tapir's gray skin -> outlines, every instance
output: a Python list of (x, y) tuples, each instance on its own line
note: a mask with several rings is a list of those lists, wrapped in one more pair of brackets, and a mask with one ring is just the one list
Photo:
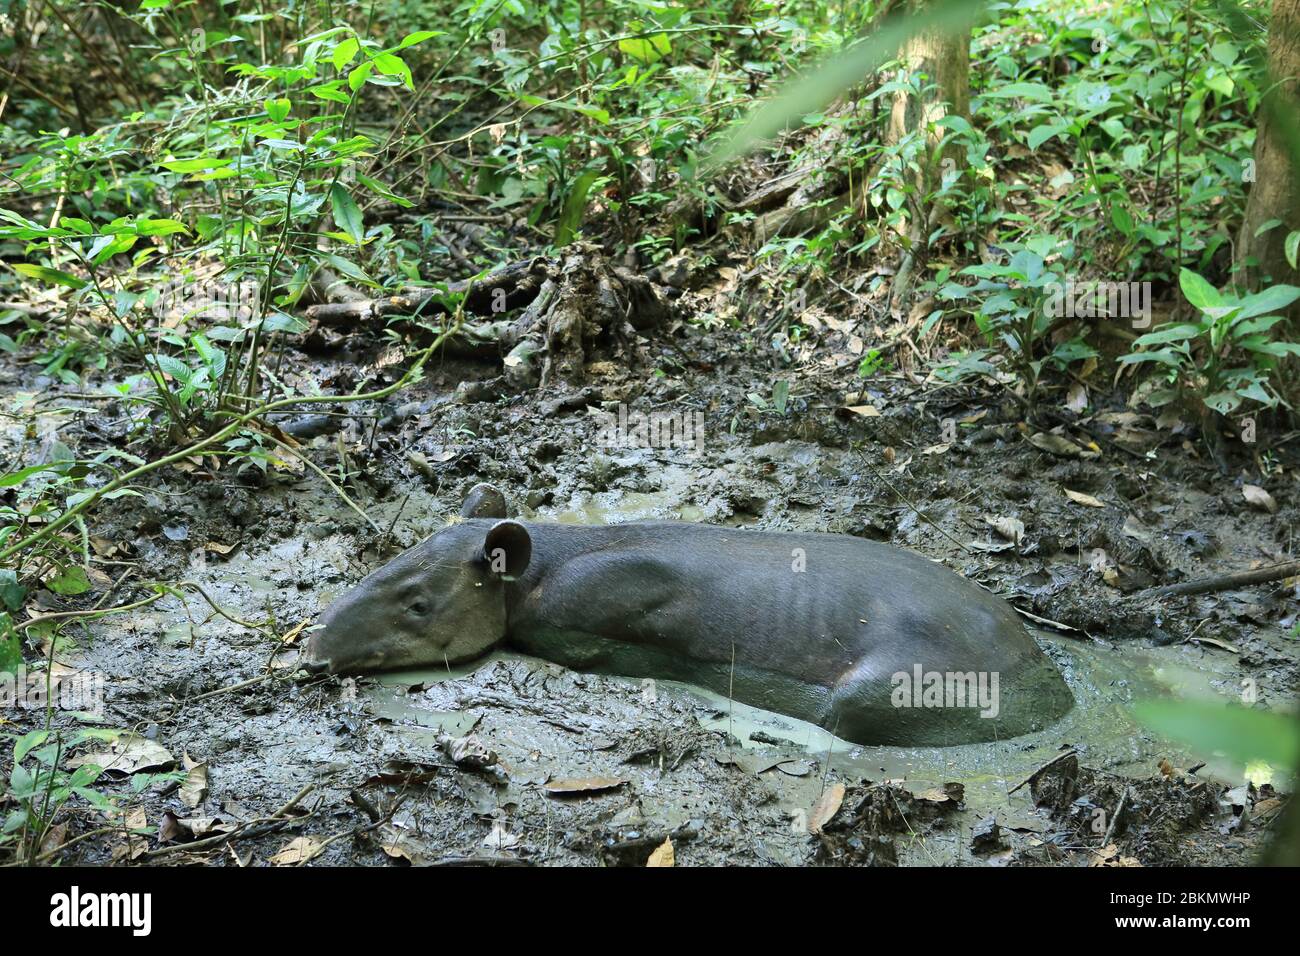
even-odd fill
[[(372, 574), (331, 606), (308, 646), (307, 661), (319, 670), (350, 672), (456, 663), (478, 657), (500, 643), (579, 670), (690, 682), (747, 703), (822, 725), (844, 739), (867, 744), (944, 745), (1004, 739), (1044, 727), (1067, 712), (1074, 703), (1067, 686), (1007, 604), (964, 578), (916, 554), (846, 535), (744, 531), (680, 521), (587, 526), (507, 521), (501, 493), (479, 485), (461, 510), (468, 518), (435, 534)], [(912, 675), (917, 664), (925, 672), (997, 672), (998, 716), (982, 718), (977, 706), (897, 707), (891, 699), (899, 672)]]

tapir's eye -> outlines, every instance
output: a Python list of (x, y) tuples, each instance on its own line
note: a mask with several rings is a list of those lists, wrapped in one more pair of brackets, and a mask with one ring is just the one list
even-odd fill
[(407, 610), (411, 615), (422, 616), (429, 612), (429, 607), (427, 603), (421, 600), (416, 600), (408, 605)]

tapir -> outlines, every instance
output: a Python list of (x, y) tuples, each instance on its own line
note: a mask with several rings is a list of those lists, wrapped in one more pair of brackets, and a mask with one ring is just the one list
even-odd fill
[(307, 644), (304, 663), (310, 670), (343, 673), (434, 666), (471, 660), (502, 644), (580, 671), (679, 681), (708, 688), (732, 699), (819, 725), (842, 739), (863, 744), (938, 746), (1000, 740), (1045, 728), (1070, 710), (1074, 700), (1061, 674), (1005, 601), (935, 562), (906, 550), (845, 534), (767, 532), (676, 521), (587, 526), (512, 520), (500, 490), (478, 484), (465, 500), (459, 519), (375, 571), (330, 606)]

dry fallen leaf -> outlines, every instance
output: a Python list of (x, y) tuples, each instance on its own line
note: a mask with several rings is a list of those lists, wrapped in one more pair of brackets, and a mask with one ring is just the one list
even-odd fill
[(315, 836), (301, 836), (294, 839), (287, 844), (277, 853), (270, 858), (269, 862), (277, 866), (286, 866), (299, 865), (315, 858), (322, 853), (326, 845), (326, 838)]
[(1278, 505), (1269, 492), (1261, 487), (1251, 484), (1243, 484), (1242, 489), (1243, 498), (1253, 507), (1259, 510), (1274, 514), (1278, 512)]
[(497, 850), (507, 850), (516, 847), (520, 841), (519, 837), (508, 832), (500, 821), (496, 821), (493, 826), (492, 830), (483, 842), (484, 847)]
[(916, 799), (944, 806), (948, 805), (953, 806), (959, 805), (964, 799), (964, 785), (956, 782), (948, 782), (937, 788), (932, 788), (918, 792), (914, 794)]
[(479, 769), (485, 769), (495, 766), (499, 759), (498, 754), (471, 733), (457, 739), (445, 734), (439, 737), (439, 744), (450, 759), (458, 765)]
[[(124, 860), (136, 860), (148, 850), (148, 842), (146, 837), (134, 832), (129, 832), (125, 838), (114, 846), (112, 852), (112, 858), (114, 862), (120, 862)], [(141, 807), (134, 807), (126, 812), (123, 822), (125, 827), (128, 831), (137, 831), (145, 829), (148, 824), (145, 810)]]
[(1025, 531), (1025, 524), (1019, 519), (1007, 516), (985, 516), (984, 520), (986, 524), (995, 530), (1000, 536), (1009, 541), (1018, 544), (1023, 538)]
[(675, 866), (675, 857), (674, 848), (670, 838), (666, 838), (663, 844), (657, 847), (651, 854), (646, 865), (648, 867), (671, 867)]
[(1117, 846), (1110, 844), (1101, 849), (1092, 851), (1094, 856), (1088, 866), (1095, 867), (1141, 867), (1141, 863), (1135, 857), (1122, 856)]
[(100, 766), (105, 772), (128, 775), (147, 769), (159, 769), (171, 767), (175, 762), (174, 756), (162, 746), (144, 737), (133, 734), (122, 734), (105, 750), (69, 759), (67, 766), (71, 769), (88, 764)]
[(1066, 496), (1077, 503), (1091, 507), (1102, 508), (1106, 507), (1105, 503), (1093, 496), (1085, 493), (1067, 489), (1063, 489)]
[(817, 834), (833, 818), (840, 808), (846, 791), (845, 786), (837, 781), (824, 791), (814, 805), (808, 819), (807, 829), (809, 833)]
[(304, 618), (301, 622), (292, 628), (281, 637), (281, 643), (286, 646), (293, 645), (297, 642), (303, 631), (310, 621), (310, 618)]
[(855, 415), (865, 417), (880, 417), (880, 412), (872, 405), (867, 404), (863, 405), (843, 406), (842, 411)]
[(1094, 443), (1085, 448), (1065, 437), (1048, 432), (1040, 432), (1028, 437), (1028, 441), (1039, 449), (1061, 457), (1070, 457), (1087, 459), (1099, 457), (1100, 449)]
[(559, 796), (606, 791), (620, 787), (628, 781), (623, 778), (616, 778), (595, 776), (586, 778), (567, 778), (548, 781), (544, 786), (548, 794)]
[(1088, 401), (1088, 395), (1087, 388), (1081, 383), (1073, 383), (1068, 392), (1065, 407), (1080, 415), (1087, 407)]
[(192, 762), (187, 754), (183, 754), (183, 760), (187, 770), (186, 778), (179, 787), (179, 795), (183, 803), (191, 809), (197, 808), (207, 797), (209, 787), (207, 762)]

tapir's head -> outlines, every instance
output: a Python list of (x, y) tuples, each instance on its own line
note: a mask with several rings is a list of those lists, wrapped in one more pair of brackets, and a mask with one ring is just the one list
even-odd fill
[(506, 519), (505, 498), (493, 487), (481, 484), (473, 489), (460, 510), (464, 521), (440, 531), (371, 574), (327, 609), (320, 626), (307, 643), (305, 665), (311, 669), (336, 673), (404, 668), (457, 662), (481, 656), (506, 636), (505, 583), (523, 573), (530, 562), (532, 547), (528, 531), (521, 523)]

